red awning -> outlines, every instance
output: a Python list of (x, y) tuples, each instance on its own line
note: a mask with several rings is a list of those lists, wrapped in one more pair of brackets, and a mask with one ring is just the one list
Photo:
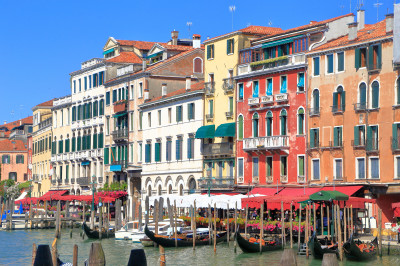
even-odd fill
[[(242, 193), (234, 192), (216, 192), (214, 193), (210, 193), (210, 195), (227, 195), (232, 196), (237, 195)], [(201, 195), (208, 195), (208, 193), (201, 193)]]
[(289, 188), (285, 188), (279, 192), (279, 195), (286, 196), (295, 196), (293, 197), (300, 196), (308, 196), (321, 190), (321, 188), (303, 188), (299, 187), (293, 188), (295, 187), (291, 187)]
[(283, 206), (285, 210), (290, 209), (290, 205), (293, 204), (297, 210), (299, 206), (299, 202), (307, 200), (310, 197), (306, 195), (298, 196), (291, 196), (275, 195), (273, 196), (262, 196), (258, 197), (242, 198), (242, 206), (246, 206), (248, 204), (249, 208), (255, 208), (259, 209), (261, 204), (266, 202), (266, 209), (281, 209), (281, 202), (283, 202)]
[(257, 187), (253, 189), (247, 194), (250, 195), (254, 195), (259, 194), (267, 196), (271, 196), (277, 193), (277, 191), (284, 189), (281, 187), (277, 189), (278, 188), (269, 188)]
[(343, 208), (344, 206), (356, 208), (363, 209), (365, 209), (365, 203), (376, 203), (376, 201), (375, 199), (371, 199), (356, 197), (349, 197), (349, 200), (345, 201), (339, 201), (340, 207)]
[(393, 209), (396, 208), (400, 208), (400, 202), (394, 202), (396, 203), (392, 203), (392, 207)]
[(61, 196), (68, 192), (68, 190), (50, 190), (42, 196), (38, 198), (38, 200), (43, 201), (55, 200), (59, 200), (60, 196)]
[(327, 191), (331, 191), (335, 190), (345, 194), (349, 196), (349, 197), (351, 196), (363, 187), (364, 186), (338, 186), (332, 187), (334, 186), (328, 186), (330, 187), (325, 187), (321, 190)]

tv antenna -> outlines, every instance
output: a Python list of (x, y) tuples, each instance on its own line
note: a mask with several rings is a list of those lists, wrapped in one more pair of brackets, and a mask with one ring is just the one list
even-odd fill
[(384, 4), (377, 2), (380, 0), (377, 0), (377, 1), (374, 5), (375, 8), (377, 8), (377, 23), (379, 20), (379, 7), (383, 5)]
[(234, 4), (233, 6), (229, 6), (229, 9), (232, 15), (232, 32), (234, 28), (234, 13), (236, 9), (236, 7)]
[(272, 22), (270, 19), (268, 22), (268, 26), (271, 27), (273, 23)]
[(189, 36), (190, 39), (190, 31), (192, 24), (193, 23), (189, 21), (185, 24), (188, 26)]

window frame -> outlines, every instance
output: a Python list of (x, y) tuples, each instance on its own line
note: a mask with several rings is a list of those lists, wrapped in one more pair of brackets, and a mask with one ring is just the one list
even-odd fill
[[(326, 54), (325, 57), (325, 75), (333, 75), (335, 72), (335, 60), (334, 53), (329, 53), (331, 54)], [(332, 72), (328, 72), (329, 70), (329, 59), (330, 55), (332, 59)]]
[[(313, 158), (315, 159), (311, 159), (311, 180), (314, 181), (320, 181), (321, 179), (321, 169), (320, 158)], [(314, 167), (314, 162), (318, 162), (318, 168), (319, 172), (318, 174), (319, 178), (317, 179), (315, 178)]]
[[(355, 171), (355, 178), (356, 176), (355, 180), (366, 180), (366, 157), (356, 157), (355, 160), (355, 166), (356, 164)], [(365, 160), (364, 161), (364, 176), (363, 178), (359, 178), (359, 169), (358, 165), (359, 167), (358, 161), (361, 159)]]
[[(320, 62), (320, 56), (316, 56), (312, 58), (312, 67), (313, 65), (312, 72), (312, 76), (315, 77), (319, 77), (321, 75)], [(315, 60), (318, 59), (318, 73), (319, 74), (315, 75)]]
[[(306, 172), (305, 174), (306, 167), (306, 163), (305, 154), (298, 154), (297, 157), (297, 179), (299, 183), (299, 177), (303, 176), (304, 181), (305, 180)], [(298, 159), (301, 157), (303, 157), (303, 175), (300, 175), (300, 168), (299, 164), (300, 160)]]
[[(376, 180), (380, 180), (381, 175), (380, 166), (380, 160), (379, 156), (371, 156), (367, 159), (369, 160), (368, 171), (369, 169), (368, 179)], [(378, 173), (379, 177), (377, 178), (372, 178), (371, 174), (372, 174), (371, 168), (372, 164), (373, 163), (371, 163), (373, 159), (378, 159)]]
[[(341, 52), (337, 52), (335, 53), (336, 63), (336, 69), (335, 67), (336, 73), (340, 73), (345, 72), (346, 68), (345, 65), (346, 67), (345, 51), (339, 51)], [(343, 54), (343, 70), (339, 70), (339, 54)]]
[[(333, 179), (336, 180), (343, 180), (344, 176), (343, 175), (343, 158), (333, 158)], [(341, 163), (341, 176), (339, 179), (336, 175), (336, 170), (337, 162), (340, 161)]]
[(397, 171), (398, 165), (397, 158), (399, 158), (400, 160), (400, 155), (395, 155), (394, 158), (394, 166), (393, 179), (395, 180), (399, 180), (400, 178), (400, 174), (397, 178)]
[[(237, 102), (243, 102), (244, 100), (244, 83), (242, 82), (238, 83), (237, 84)], [(241, 85), (243, 89), (243, 94), (241, 98), (240, 96), (240, 85)]]

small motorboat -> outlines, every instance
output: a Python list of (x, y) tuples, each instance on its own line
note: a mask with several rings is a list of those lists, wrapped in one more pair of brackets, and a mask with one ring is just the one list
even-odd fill
[[(126, 224), (119, 230), (115, 232), (115, 239), (118, 240), (128, 240), (132, 239), (132, 235), (142, 232), (142, 234), (144, 234), (143, 230), (144, 229), (140, 230), (139, 221), (131, 221)], [(142, 229), (144, 226), (144, 224), (142, 224)]]
[(375, 237), (372, 241), (368, 242), (365, 243), (359, 240), (355, 240), (354, 241), (353, 236), (352, 234), (348, 241), (344, 243), (343, 248), (346, 258), (350, 260), (363, 261), (371, 260), (376, 258), (377, 254), (378, 246), (377, 238)]
[[(257, 240), (256, 238), (252, 237), (251, 236), (248, 240), (241, 236), (241, 235), (238, 231), (235, 236), (237, 242), (242, 251), (246, 253), (255, 253), (260, 252), (260, 239)], [(282, 249), (282, 244), (278, 241), (266, 241), (262, 239), (261, 242), (262, 243), (261, 252), (265, 252), (270, 251)]]

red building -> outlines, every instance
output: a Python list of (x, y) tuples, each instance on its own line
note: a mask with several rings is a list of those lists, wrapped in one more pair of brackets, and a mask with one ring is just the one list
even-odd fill
[[(313, 22), (307, 25), (288, 30), (252, 41), (250, 47), (240, 51), (239, 58), (238, 74), (235, 78), (237, 85), (237, 154), (237, 182), (238, 186), (278, 184), (301, 184), (307, 182), (306, 163), (306, 123), (305, 119), (306, 103), (306, 86), (307, 68), (305, 52), (314, 46), (323, 43), (328, 39), (336, 38), (342, 35), (350, 16), (344, 16), (320, 22)], [(331, 29), (335, 29), (328, 34)]]

